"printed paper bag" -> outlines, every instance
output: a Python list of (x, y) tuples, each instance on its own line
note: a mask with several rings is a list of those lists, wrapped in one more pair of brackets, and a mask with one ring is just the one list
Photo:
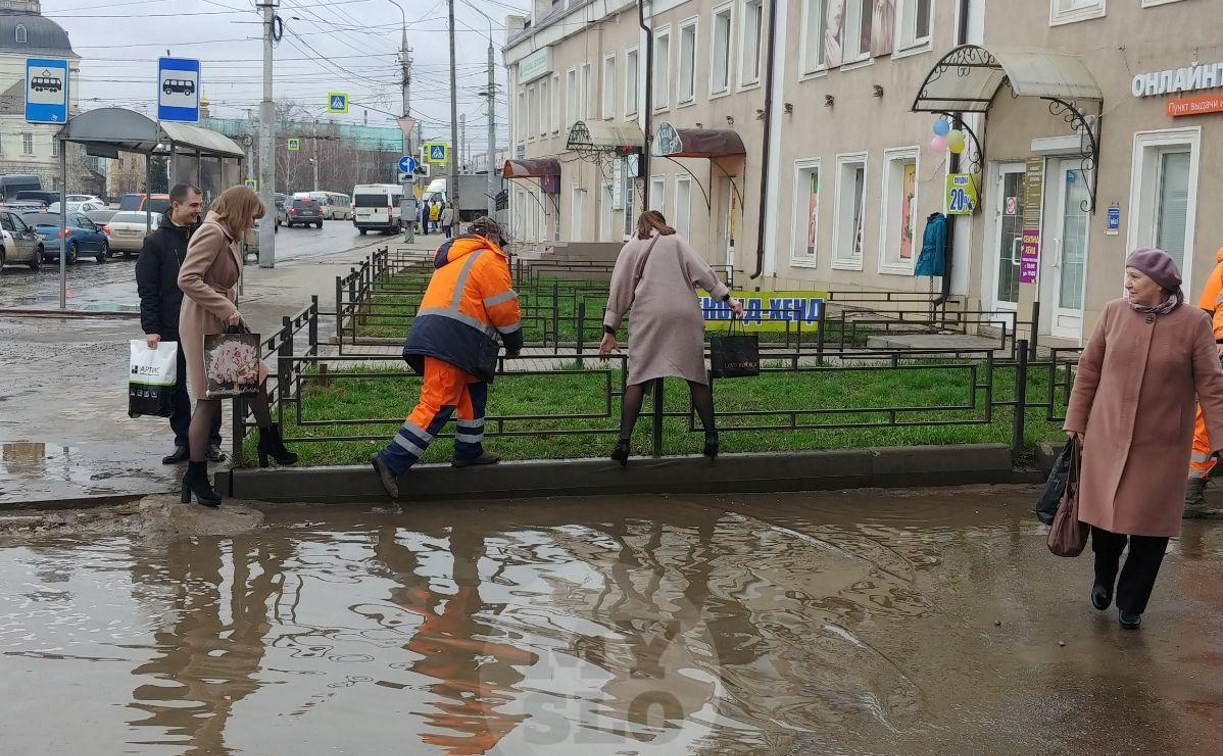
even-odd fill
[(203, 341), (207, 399), (223, 399), (251, 397), (258, 394), (260, 380), (260, 363), (259, 348), (261, 340), (258, 334), (245, 333), (205, 334)]
[(711, 373), (713, 378), (751, 377), (759, 375), (760, 365), (758, 338), (756, 334), (747, 334), (740, 320), (736, 319), (732, 320), (727, 333), (712, 336), (710, 341)]
[(144, 340), (130, 340), (129, 398), (129, 417), (145, 415), (167, 417), (172, 414), (173, 395), (177, 377), (177, 356), (178, 344), (174, 342), (160, 342), (156, 349), (150, 349)]

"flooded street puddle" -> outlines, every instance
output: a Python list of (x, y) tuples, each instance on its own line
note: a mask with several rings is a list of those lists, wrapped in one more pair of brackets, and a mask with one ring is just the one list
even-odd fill
[(0, 730), (8, 753), (268, 754), (970, 754), (1159, 752), (1212, 754), (1223, 718), (1223, 629), (1223, 528), (1192, 522), (1169, 556), (1141, 633), (1121, 633), (1112, 615), (1089, 607), (1090, 557), (1062, 561), (1049, 555), (1029, 509), (1031, 491), (973, 489), (953, 492), (789, 494), (742, 497), (651, 497), (425, 506), (400, 510), (270, 509), (258, 520), (236, 515), (232, 528), (195, 529), (209, 513), (136, 535), (100, 528), (75, 533), (10, 531), (0, 542)]

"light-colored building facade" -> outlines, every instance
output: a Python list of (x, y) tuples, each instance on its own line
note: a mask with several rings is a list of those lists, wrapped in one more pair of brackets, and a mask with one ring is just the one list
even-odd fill
[[(1106, 302), (1119, 294), (1126, 250), (1161, 245), (1181, 261), (1193, 301), (1223, 244), (1223, 215), (1207, 211), (1220, 197), (1216, 174), (1223, 117), (1223, 53), (1211, 36), (1223, 20), (1223, 4), (1209, 0), (780, 0), (661, 0), (644, 6), (655, 58), (649, 123), (645, 111), (647, 33), (639, 25), (637, 4), (626, 0), (537, 0), (534, 16), (512, 28), (504, 54), (509, 74), (514, 159), (556, 161), (558, 175), (511, 182), (511, 217), (516, 237), (533, 242), (624, 240), (645, 194), (711, 263), (733, 265), (739, 286), (769, 290), (875, 290), (957, 295), (968, 308), (998, 313), (997, 320), (1036, 321), (1039, 337), (1079, 344)], [(979, 192), (975, 213), (952, 217), (948, 281), (913, 275), (928, 215), (947, 211), (947, 175), (957, 163)], [(649, 133), (649, 167), (634, 179), (633, 166), (647, 162), (606, 152), (593, 157), (565, 147), (574, 123), (590, 123), (594, 140), (628, 141), (631, 126)], [(960, 114), (970, 134), (963, 156), (930, 149), (938, 112)]]

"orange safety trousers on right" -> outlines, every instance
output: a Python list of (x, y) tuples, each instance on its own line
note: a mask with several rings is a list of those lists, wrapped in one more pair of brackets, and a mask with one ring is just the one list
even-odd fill
[(1208, 437), (1203, 414), (1199, 404), (1196, 410), (1194, 433), (1190, 464), (1188, 474), (1188, 478), (1207, 478), (1216, 464)]
[(476, 377), (445, 361), (426, 356), (424, 360), (424, 374), (419, 401), (391, 442), (381, 453), (382, 458), (395, 473), (400, 474), (416, 463), (452, 416), (457, 414), (457, 429), (455, 437), (454, 458), (459, 459), (473, 459), (482, 455), (487, 395), (487, 384)]

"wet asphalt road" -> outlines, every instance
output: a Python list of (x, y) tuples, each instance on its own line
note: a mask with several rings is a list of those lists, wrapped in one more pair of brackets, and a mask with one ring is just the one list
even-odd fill
[[(66, 276), (68, 308), (83, 310), (120, 310), (137, 307), (139, 303), (134, 284), (135, 257), (128, 259), (121, 257), (112, 257), (107, 263), (98, 264), (92, 258), (80, 260), (75, 264), (67, 266)], [(277, 263), (295, 263), (321, 259), (356, 246), (384, 243), (391, 238), (377, 235), (359, 236), (351, 221), (325, 221), (323, 229), (309, 228), (281, 228), (277, 235)], [(48, 263), (39, 271), (32, 271), (23, 266), (7, 266), (0, 274), (0, 307), (58, 307), (60, 292), (59, 264)], [(253, 256), (248, 264), (255, 265)]]

